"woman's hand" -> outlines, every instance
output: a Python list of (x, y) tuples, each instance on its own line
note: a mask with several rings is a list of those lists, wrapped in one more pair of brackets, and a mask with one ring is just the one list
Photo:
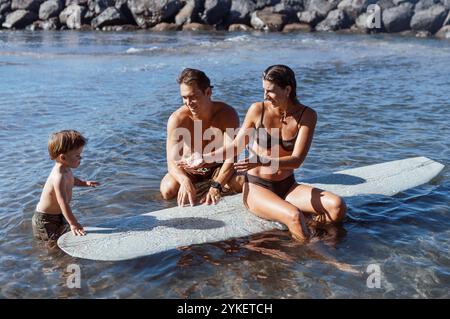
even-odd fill
[(252, 149), (247, 147), (247, 149), (251, 152), (252, 156), (246, 158), (237, 162), (238, 163), (234, 163), (234, 169), (238, 172), (245, 172), (259, 166), (266, 166), (270, 164), (270, 159), (265, 157), (260, 156)]
[(100, 186), (100, 183), (95, 181), (87, 181), (85, 182), (87, 187), (95, 187)]

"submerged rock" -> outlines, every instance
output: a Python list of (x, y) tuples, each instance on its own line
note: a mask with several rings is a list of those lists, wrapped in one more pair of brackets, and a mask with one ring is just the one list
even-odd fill
[(434, 35), (438, 38), (446, 39), (450, 39), (450, 25), (445, 25), (447, 26), (444, 26)]
[(282, 31), (285, 33), (300, 32), (310, 32), (312, 31), (312, 27), (308, 24), (302, 23), (291, 23), (293, 24), (289, 24), (285, 25)]
[(181, 29), (181, 26), (177, 25), (178, 24), (162, 22), (151, 28), (151, 31), (161, 32), (168, 31), (176, 31)]

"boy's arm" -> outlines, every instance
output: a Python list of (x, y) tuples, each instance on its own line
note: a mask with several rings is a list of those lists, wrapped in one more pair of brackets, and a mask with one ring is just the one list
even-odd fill
[(80, 179), (76, 177), (74, 177), (74, 186), (91, 187), (95, 187), (100, 185), (100, 183), (93, 181), (83, 181)]
[(54, 184), (54, 188), (57, 201), (61, 209), (62, 213), (70, 225), (77, 225), (78, 221), (77, 220), (73, 214), (67, 198), (67, 196), (65, 188), (65, 181), (63, 176), (59, 176), (55, 178)]

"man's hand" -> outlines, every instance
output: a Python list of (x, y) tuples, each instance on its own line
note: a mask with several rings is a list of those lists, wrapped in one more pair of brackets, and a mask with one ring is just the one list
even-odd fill
[(84, 236), (86, 233), (83, 227), (78, 223), (75, 224), (71, 225), (70, 226), (71, 230), (73, 235), (78, 236)]
[(91, 187), (101, 186), (100, 185), (100, 183), (95, 181), (87, 181), (85, 182), (86, 186)]
[(211, 186), (207, 194), (201, 199), (201, 203), (203, 203), (207, 205), (213, 204), (216, 205), (219, 201), (221, 197), (221, 195), (219, 189), (212, 187)]
[(180, 187), (178, 191), (178, 195), (177, 202), (179, 207), (184, 206), (188, 204), (188, 203), (192, 206), (194, 206), (195, 202), (196, 194), (196, 190), (192, 182), (188, 179), (187, 179), (182, 183), (181, 182)]

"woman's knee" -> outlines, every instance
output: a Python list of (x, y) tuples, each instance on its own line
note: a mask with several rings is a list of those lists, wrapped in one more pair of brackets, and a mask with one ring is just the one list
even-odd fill
[(342, 197), (338, 196), (334, 196), (329, 200), (328, 211), (330, 216), (331, 222), (338, 222), (342, 221), (345, 217), (347, 212), (347, 207), (345, 202)]

